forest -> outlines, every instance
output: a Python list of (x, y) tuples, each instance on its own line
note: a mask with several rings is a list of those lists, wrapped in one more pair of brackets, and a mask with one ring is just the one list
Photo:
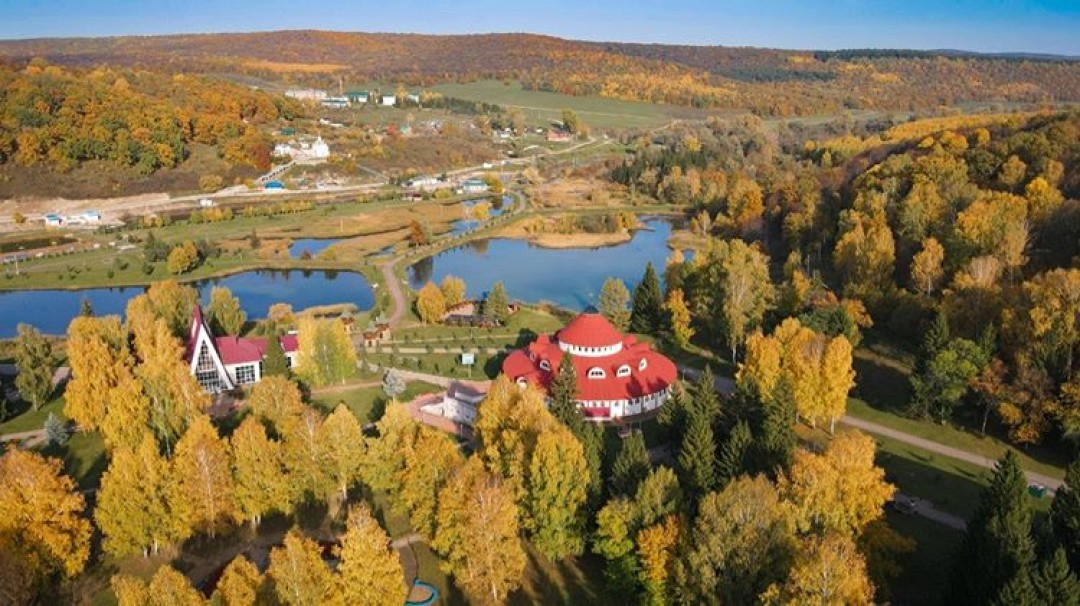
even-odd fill
[(823, 115), (849, 110), (917, 111), (968, 102), (999, 103), (1050, 103), (1080, 100), (1080, 62), (1052, 57), (1015, 57), (973, 54), (874, 52), (822, 53), (745, 48), (581, 42), (537, 35), (515, 34), (440, 36), (303, 31), (263, 33), (8, 41), (0, 42), (0, 57), (18, 66), (38, 56), (65, 66), (113, 65), (168, 72), (236, 72), (277, 80), (328, 86), (344, 76), (363, 81), (391, 80), (424, 85), (440, 82), (488, 79), (521, 80), (526, 87), (540, 90), (707, 108), (741, 109), (765, 116)]
[(25, 166), (44, 165), (59, 171), (69, 170), (87, 161), (100, 160), (122, 167), (131, 167), (144, 175), (181, 165), (195, 143), (216, 147), (218, 155), (231, 164), (246, 165), (262, 170), (269, 169), (272, 142), (260, 127), (294, 115), (299, 108), (283, 98), (204, 76), (107, 69), (70, 70), (38, 60), (19, 70), (0, 68), (0, 162)]

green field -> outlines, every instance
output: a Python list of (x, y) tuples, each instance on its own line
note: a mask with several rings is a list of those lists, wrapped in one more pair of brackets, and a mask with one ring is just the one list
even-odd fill
[(523, 109), (528, 124), (547, 127), (552, 121), (560, 121), (563, 109), (573, 109), (587, 126), (605, 128), (657, 127), (670, 122), (673, 118), (698, 113), (686, 108), (626, 101), (592, 96), (582, 97), (546, 92), (523, 90), (520, 83), (485, 80), (465, 84), (449, 83), (434, 86), (433, 90), (447, 96), (496, 104), (505, 107), (514, 107)]

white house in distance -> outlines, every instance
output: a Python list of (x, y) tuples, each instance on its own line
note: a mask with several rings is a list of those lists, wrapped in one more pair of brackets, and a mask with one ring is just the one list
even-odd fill
[(309, 101), (320, 101), (328, 96), (326, 92), (327, 91), (315, 89), (292, 89), (285, 92), (285, 96), (300, 100)]
[(328, 145), (319, 135), (314, 142), (306, 141), (283, 143), (276, 144), (274, 148), (274, 155), (281, 156), (289, 156), (295, 161), (301, 162), (315, 160), (324, 160), (330, 156), (330, 150)]
[(487, 192), (490, 188), (485, 180), (477, 178), (471, 178), (461, 183), (460, 190), (464, 193), (468, 194), (477, 193), (482, 193)]
[[(200, 307), (196, 305), (194, 312), (185, 354), (191, 372), (202, 387), (209, 393), (218, 393), (230, 390), (238, 386), (254, 384), (261, 380), (267, 342), (267, 338), (247, 338), (235, 336), (214, 336), (203, 316)], [(280, 342), (290, 368), (295, 367), (299, 342), (295, 333), (280, 336)]]
[(395, 95), (382, 95), (381, 100), (381, 105), (387, 107), (391, 107), (396, 105), (397, 100)]

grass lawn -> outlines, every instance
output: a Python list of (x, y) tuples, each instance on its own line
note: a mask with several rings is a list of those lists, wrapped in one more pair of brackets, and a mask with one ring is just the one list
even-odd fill
[(439, 84), (431, 88), (447, 96), (496, 104), (506, 107), (517, 107), (522, 109), (527, 123), (536, 126), (547, 126), (554, 121), (561, 121), (561, 112), (565, 109), (573, 109), (587, 126), (609, 128), (654, 127), (670, 122), (674, 113), (687, 114), (687, 109), (654, 104), (626, 101), (595, 96), (574, 96), (548, 92), (524, 90), (518, 82), (505, 83), (496, 79), (462, 84), (452, 83)]
[(63, 459), (65, 473), (75, 480), (80, 489), (86, 490), (97, 487), (107, 465), (104, 442), (99, 432), (79, 433), (74, 433), (64, 446), (46, 446), (41, 451), (44, 455)]
[[(311, 403), (315, 406), (329, 413), (340, 403), (344, 403), (362, 423), (374, 422), (381, 418), (387, 399), (381, 386), (368, 386), (344, 391), (319, 394), (312, 394)], [(421, 394), (440, 392), (442, 388), (436, 385), (421, 381), (414, 381), (407, 384), (405, 392), (399, 397), (399, 401), (407, 401)]]
[(916, 549), (901, 560), (902, 573), (890, 583), (890, 597), (895, 603), (910, 604), (938, 604), (947, 588), (952, 558), (962, 537), (962, 533), (918, 516), (906, 515), (894, 512), (886, 512), (886, 521), (895, 531), (916, 541)]
[(26, 403), (17, 404), (15, 410), (9, 410), (9, 413), (14, 412), (15, 416), (0, 424), (0, 434), (15, 433), (42, 429), (45, 421), (51, 412), (61, 419), (66, 419), (63, 414), (64, 401), (62, 397), (58, 397), (45, 404), (36, 411), (31, 410)]

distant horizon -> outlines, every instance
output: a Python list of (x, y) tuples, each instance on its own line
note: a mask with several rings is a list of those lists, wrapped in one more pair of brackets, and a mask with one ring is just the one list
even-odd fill
[(987, 54), (1028, 54), (1080, 58), (1080, 3), (1070, 0), (911, 0), (901, 3), (890, 0), (827, 0), (811, 3), (800, 0), (773, 0), (751, 3), (722, 0), (667, 0), (663, 3), (641, 0), (538, 0), (522, 6), (489, 0), (464, 0), (451, 5), (410, 0), (398, 0), (392, 3), (365, 0), (325, 0), (315, 8), (289, 0), (262, 0), (257, 12), (238, 0), (189, 0), (181, 9), (167, 0), (9, 0), (0, 27), (0, 40), (13, 41), (41, 39), (251, 33), (310, 30), (381, 34), (474, 35), (489, 33), (531, 33), (576, 41), (738, 47), (801, 51), (873, 50), (954, 51)]
[(211, 31), (183, 31), (143, 34), (66, 35), (13, 38), (0, 38), (0, 42), (25, 42), (59, 40), (82, 40), (135, 38), (267, 34), (298, 32), (312, 32), (349, 34), (450, 37), (519, 35), (555, 38), (571, 42), (583, 42), (593, 44), (636, 44), (643, 45), (770, 50), (789, 52), (814, 52), (891, 51), (939, 54), (950, 53), (993, 56), (1030, 56), (1080, 60), (1080, 54), (1024, 50), (978, 50), (967, 48), (932, 48), (881, 46), (862, 46), (822, 47), (814, 48), (715, 43), (688, 43), (629, 40), (575, 38), (537, 31), (487, 31), (448, 33), (434, 33), (411, 31), (348, 30), (325, 28), (300, 28), (294, 29), (229, 30)]

